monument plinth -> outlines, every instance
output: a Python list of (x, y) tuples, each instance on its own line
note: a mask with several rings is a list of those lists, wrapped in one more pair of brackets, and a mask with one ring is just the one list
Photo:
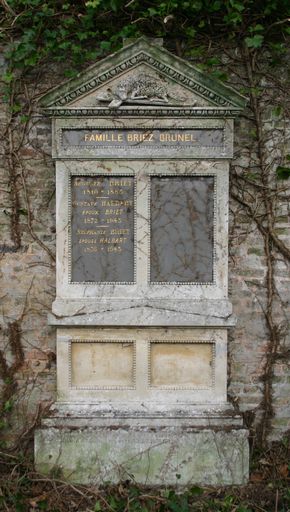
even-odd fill
[(44, 111), (53, 118), (53, 156), (56, 164), (57, 234), (57, 294), (48, 320), (57, 330), (58, 400), (36, 434), (36, 467), (45, 474), (57, 465), (71, 481), (96, 483), (115, 482), (130, 478), (146, 485), (187, 485), (191, 483), (238, 484), (246, 481), (248, 473), (248, 453), (247, 432), (227, 401), (227, 330), (235, 324), (227, 292), (228, 246), (228, 174), (233, 145), (233, 119), (244, 106), (245, 99), (230, 88), (208, 77), (192, 66), (143, 38), (92, 66), (76, 78), (48, 93), (42, 100)]

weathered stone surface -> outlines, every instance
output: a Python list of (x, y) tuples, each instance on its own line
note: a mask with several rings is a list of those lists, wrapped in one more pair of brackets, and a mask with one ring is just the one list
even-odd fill
[[(23, 368), (16, 376), (18, 387), (17, 401), (21, 412), (18, 416), (19, 429), (22, 421), (27, 424), (33, 417), (39, 403), (56, 400), (55, 364), (53, 358), (56, 348), (56, 337), (54, 329), (46, 325), (46, 315), (54, 298), (55, 270), (45, 252), (31, 237), (27, 228), (27, 215), (20, 215), (20, 228), (22, 236), (22, 246), (18, 251), (11, 240), (10, 225), (11, 203), (9, 189), (7, 162), (3, 161), (1, 168), (1, 200), (3, 207), (0, 212), (1, 248), (1, 287), (4, 306), (2, 310), (3, 344), (10, 362), (13, 358), (9, 351), (6, 336), (8, 323), (21, 317), (25, 309), (25, 315), (22, 322), (22, 342), (25, 352), (25, 363)], [(235, 314), (238, 318), (238, 326), (232, 330), (229, 342), (230, 394), (241, 410), (254, 413), (260, 410), (263, 399), (262, 377), (268, 340), (268, 334), (263, 311), (266, 293), (264, 277), (267, 273), (263, 239), (243, 209), (231, 198), (230, 210), (233, 214), (230, 220), (230, 288)], [(49, 156), (51, 152), (51, 130), (49, 120), (38, 114), (32, 120), (24, 145), (19, 150), (28, 185), (29, 198), (33, 215), (33, 227), (41, 239), (54, 251), (54, 168)], [(170, 323), (170, 319), (207, 324), (209, 317), (204, 314), (204, 305), (202, 300), (196, 305), (189, 305), (187, 300), (174, 310), (167, 293), (167, 299), (156, 299), (154, 311), (141, 300), (133, 311), (131, 299), (125, 305), (132, 322), (137, 322), (139, 318)], [(119, 308), (118, 321), (122, 321), (124, 314), (120, 305), (75, 299), (56, 304), (52, 323), (68, 323), (66, 316), (74, 315), (76, 325), (86, 324), (83, 313), (97, 311), (96, 319), (90, 318), (89, 324), (111, 321), (109, 310), (116, 316)], [(273, 430), (272, 438), (279, 439), (289, 428), (290, 384), (288, 362), (283, 359), (274, 365), (275, 385), (273, 404), (275, 415), (271, 422)], [(245, 148), (253, 148), (252, 125), (245, 116), (235, 121), (235, 155), (232, 171), (244, 173), (251, 169), (253, 163)], [(283, 264), (278, 253), (276, 263), (275, 284), (285, 306), (276, 317), (277, 323), (283, 325), (284, 315), (289, 318), (290, 285), (288, 267)], [(289, 122), (270, 118), (267, 127), (271, 144), (276, 143), (275, 153), (279, 159), (283, 153), (288, 152)], [(38, 84), (26, 77), (26, 83), (31, 95), (42, 93), (63, 80), (62, 68), (54, 65), (44, 69)], [(290, 246), (289, 200), (280, 198), (276, 205), (277, 226), (286, 229), (287, 233), (282, 235), (286, 245)], [(219, 300), (219, 308), (210, 307), (210, 316), (219, 322), (230, 314), (230, 304), (225, 305)], [(231, 62), (230, 71), (231, 79), (240, 86), (244, 69), (238, 68), (235, 76)], [(6, 103), (0, 113), (3, 134), (10, 114)], [(286, 331), (281, 350), (289, 350), (290, 337)], [(22, 209), (28, 209), (21, 188), (21, 181), (18, 181)], [(266, 102), (264, 111), (273, 111), (270, 100), (265, 96)], [(265, 61), (260, 61), (261, 71), (265, 68)], [(251, 254), (257, 254), (259, 260), (250, 258)], [(280, 385), (284, 387), (280, 398)], [(289, 184), (283, 181), (283, 188)]]
[(128, 479), (138, 483), (150, 486), (188, 486), (192, 484), (219, 485), (244, 484), (248, 478), (248, 449), (247, 430), (240, 428), (214, 429), (206, 427), (193, 428), (189, 426), (183, 427), (181, 420), (178, 425), (157, 427), (147, 426), (133, 426), (129, 420), (126, 425), (119, 425), (116, 419), (111, 426), (87, 427), (62, 428), (49, 427), (37, 431), (35, 442), (35, 457), (37, 470), (46, 474), (53, 470), (60, 470), (63, 476), (70, 481), (100, 485), (108, 483), (117, 483)]
[[(82, 402), (91, 408), (80, 419), (78, 410), (71, 407), (68, 418), (54, 415), (36, 435), (36, 466), (45, 473), (59, 463), (65, 477), (77, 481), (101, 484), (108, 480), (115, 483), (128, 477), (150, 486), (195, 483), (227, 484), (243, 483), (247, 477), (248, 452), (246, 431), (242, 428), (241, 419), (225, 413), (228, 406), (226, 395), (227, 371), (227, 328), (234, 324), (227, 290), (228, 200), (229, 160), (232, 156), (233, 134), (233, 116), (243, 106), (244, 98), (144, 40), (140, 40), (82, 74), (79, 78), (45, 96), (43, 103), (54, 119), (53, 154), (56, 160), (57, 295), (50, 322), (57, 326), (57, 355), (58, 399), (72, 404)], [(103, 413), (104, 404), (112, 404), (114, 417)], [(135, 414), (141, 403), (147, 416)], [(194, 403), (208, 409), (195, 413)], [(125, 403), (125, 420), (119, 408), (121, 403)], [(223, 409), (220, 417), (214, 408), (219, 406)], [(172, 415), (173, 402), (179, 406)], [(126, 113), (124, 124), (120, 118)]]

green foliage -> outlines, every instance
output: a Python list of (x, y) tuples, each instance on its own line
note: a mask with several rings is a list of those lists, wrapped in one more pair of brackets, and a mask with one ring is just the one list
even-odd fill
[(260, 34), (255, 34), (254, 36), (248, 37), (245, 38), (246, 46), (247, 44), (248, 48), (260, 48), (262, 45), (264, 38), (264, 36)]
[[(289, 178), (290, 176), (290, 167), (282, 165), (278, 166), (277, 166), (276, 170), (277, 178), (281, 180), (285, 180)], [(287, 154), (285, 158), (286, 160), (286, 161), (290, 162), (290, 154)]]
[[(2, 28), (0, 41), (8, 43), (7, 57), (10, 61), (10, 68), (4, 77), (7, 84), (13, 79), (13, 70), (17, 68), (21, 69), (34, 68), (47, 60), (61, 62), (67, 67), (67, 76), (73, 75), (72, 68), (79, 69), (88, 62), (95, 60), (120, 47), (124, 38), (137, 37), (143, 34), (152, 37), (164, 37), (165, 44), (172, 45), (176, 39), (182, 43), (185, 53), (191, 56), (197, 51), (202, 37), (227, 38), (243, 42), (252, 51), (264, 45), (274, 45), (276, 52), (283, 51), (284, 40), (290, 33), (290, 25), (287, 19), (290, 15), (290, 7), (289, 0), (266, 0), (262, 1), (252, 0), (149, 0), (89, 0), (85, 2), (74, 0), (17, 0), (8, 0), (3, 3), (4, 9), (1, 21)], [(215, 76), (225, 79), (222, 75)]]
[(289, 178), (290, 176), (290, 167), (280, 166), (279, 165), (276, 169), (276, 171), (278, 179), (280, 179), (284, 180)]

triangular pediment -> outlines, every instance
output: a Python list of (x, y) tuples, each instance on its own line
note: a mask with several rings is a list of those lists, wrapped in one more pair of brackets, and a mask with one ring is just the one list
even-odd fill
[(225, 113), (231, 111), (231, 116), (244, 108), (246, 99), (231, 88), (226, 86), (221, 82), (211, 78), (187, 62), (173, 55), (159, 45), (153, 44), (145, 38), (141, 38), (117, 52), (98, 62), (74, 78), (58, 86), (41, 98), (41, 106), (49, 113), (56, 116), (58, 111), (64, 116), (67, 111), (79, 113), (88, 109), (88, 115), (105, 111), (109, 115), (129, 108), (132, 113), (136, 110), (136, 115), (140, 108), (171, 109), (187, 108), (201, 110), (218, 109)]

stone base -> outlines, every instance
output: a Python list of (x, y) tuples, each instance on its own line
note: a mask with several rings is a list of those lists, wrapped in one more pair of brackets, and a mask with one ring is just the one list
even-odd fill
[(121, 410), (100, 409), (95, 406), (78, 406), (68, 405), (54, 410), (53, 416), (43, 421), (42, 428), (36, 431), (35, 440), (35, 464), (38, 471), (45, 474), (56, 471), (69, 481), (78, 483), (100, 485), (128, 480), (148, 486), (188, 486), (193, 484), (222, 485), (245, 484), (248, 478), (249, 461), (247, 431), (242, 427), (241, 418), (224, 408), (195, 408), (186, 412), (180, 409), (171, 411), (167, 416), (161, 411), (145, 413), (137, 410), (134, 414), (126, 414)]

